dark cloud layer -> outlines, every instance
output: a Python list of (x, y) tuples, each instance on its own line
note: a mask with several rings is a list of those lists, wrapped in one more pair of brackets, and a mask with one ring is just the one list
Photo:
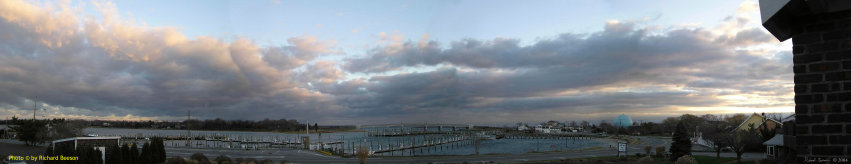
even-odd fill
[[(411, 67), (450, 65), (466, 71), (451, 71), (441, 70), (413, 75), (392, 76), (393, 81), (381, 76), (380, 81), (405, 83), (405, 88), (394, 87), (380, 88), (377, 94), (384, 95), (388, 89), (402, 93), (405, 97), (428, 98), (435, 101), (417, 100), (418, 106), (439, 109), (447, 108), (458, 110), (521, 113), (527, 112), (538, 113), (556, 112), (627, 113), (647, 111), (663, 113), (677, 107), (776, 107), (791, 106), (790, 94), (791, 64), (788, 60), (788, 52), (779, 52), (776, 58), (771, 54), (738, 48), (753, 45), (772, 43), (770, 35), (754, 28), (742, 30), (731, 35), (718, 35), (716, 29), (698, 29), (682, 28), (668, 30), (661, 34), (651, 34), (649, 28), (640, 28), (629, 22), (609, 22), (601, 32), (586, 35), (580, 34), (563, 34), (553, 39), (539, 41), (529, 46), (521, 46), (519, 40), (499, 39), (484, 41), (470, 39), (453, 42), (445, 49), (436, 42), (405, 43), (374, 48), (366, 57), (349, 59), (343, 68), (353, 72), (382, 72)], [(764, 103), (753, 100), (726, 100), (719, 97), (732, 94), (747, 94), (768, 99), (772, 103)], [(380, 111), (404, 111), (404, 106), (390, 109), (373, 108)], [(389, 103), (380, 101), (393, 99), (379, 99), (377, 104), (384, 105)], [(445, 77), (437, 80), (425, 77)]]

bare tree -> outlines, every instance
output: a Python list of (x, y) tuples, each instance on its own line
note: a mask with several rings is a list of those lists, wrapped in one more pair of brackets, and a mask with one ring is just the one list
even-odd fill
[(739, 113), (732, 116), (726, 116), (724, 119), (725, 121), (731, 125), (736, 126), (740, 124), (746, 120), (748, 116), (744, 114)]
[(700, 130), (702, 138), (707, 141), (709, 141), (707, 146), (711, 148), (716, 151), (716, 158), (720, 159), (720, 153), (723, 148), (729, 146), (727, 136), (729, 132), (729, 126), (720, 116), (709, 114), (699, 116), (706, 121)]
[(739, 130), (734, 131), (727, 136), (727, 142), (732, 150), (736, 153), (738, 162), (741, 163), (741, 157), (744, 152), (746, 147), (755, 145), (760, 143), (760, 139), (756, 131), (751, 124), (751, 129)]
[(711, 114), (706, 114), (699, 117), (707, 121), (721, 121), (721, 118), (719, 116)]
[(662, 122), (659, 127), (661, 128), (661, 132), (665, 133), (667, 135), (672, 133), (676, 126), (679, 122), (680, 121), (679, 118), (675, 117), (669, 117), (662, 121)]
[(712, 149), (716, 151), (716, 157), (720, 160), (720, 153), (722, 149), (728, 146), (728, 135), (729, 131), (723, 125), (719, 125), (719, 122), (715, 122), (715, 124), (706, 125), (702, 130), (702, 134), (703, 139), (707, 140), (709, 145)]

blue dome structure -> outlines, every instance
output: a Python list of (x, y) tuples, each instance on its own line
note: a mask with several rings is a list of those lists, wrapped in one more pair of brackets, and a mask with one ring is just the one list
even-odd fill
[(628, 116), (624, 114), (622, 114), (617, 117), (617, 118), (613, 120), (613, 125), (616, 127), (620, 127), (627, 128), (631, 126), (632, 126), (633, 122), (631, 118)]

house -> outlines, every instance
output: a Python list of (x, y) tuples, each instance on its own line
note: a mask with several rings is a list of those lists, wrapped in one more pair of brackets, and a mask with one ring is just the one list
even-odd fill
[(754, 113), (734, 129), (734, 131), (749, 130), (753, 128), (765, 127), (766, 128), (773, 129), (778, 127), (779, 126), (783, 126), (781, 125), (783, 124), (776, 120), (770, 118), (766, 118), (765, 116)]
[(551, 127), (558, 127), (562, 125), (562, 124), (556, 121), (548, 121), (546, 124), (546, 126)]
[(571, 132), (579, 132), (584, 131), (584, 128), (577, 126), (568, 126), (570, 127), (565, 127), (564, 130)]
[(71, 150), (75, 151), (79, 148), (93, 148), (102, 152), (102, 160), (106, 161), (105, 157), (112, 154), (107, 154), (111, 151), (106, 150), (109, 148), (116, 148), (120, 143), (120, 137), (116, 136), (110, 137), (75, 137), (57, 140), (52, 142), (54, 153), (65, 154), (61, 152), (55, 152), (58, 150)]
[(0, 138), (6, 139), (11, 138), (15, 138), (16, 136), (16, 132), (15, 132), (11, 129), (17, 125), (0, 125)]
[(782, 155), (778, 155), (778, 153), (783, 152), (785, 152), (777, 149), (781, 149), (785, 148), (784, 139), (784, 135), (780, 134), (777, 134), (772, 138), (764, 142), (763, 145), (766, 145), (766, 149), (765, 156), (768, 159), (777, 159), (778, 156), (784, 156)]
[(535, 128), (535, 131), (541, 133), (557, 133), (561, 131), (561, 129), (559, 128), (550, 127), (550, 126), (537, 125)]
[(770, 159), (774, 159), (780, 164), (791, 163), (795, 163), (797, 154), (796, 141), (796, 134), (797, 136), (795, 125), (795, 113), (783, 119), (783, 125), (787, 125), (779, 128), (779, 129), (773, 138), (770, 139), (763, 143), (766, 147), (765, 158)]

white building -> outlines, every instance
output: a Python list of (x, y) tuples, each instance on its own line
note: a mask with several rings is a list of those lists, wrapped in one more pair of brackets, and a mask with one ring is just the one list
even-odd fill
[(545, 127), (541, 125), (537, 125), (535, 128), (535, 131), (541, 133), (557, 133), (561, 131), (561, 129), (557, 128), (549, 127)]
[(525, 131), (531, 129), (527, 126), (525, 125), (521, 125), (517, 127), (517, 130), (520, 131)]

